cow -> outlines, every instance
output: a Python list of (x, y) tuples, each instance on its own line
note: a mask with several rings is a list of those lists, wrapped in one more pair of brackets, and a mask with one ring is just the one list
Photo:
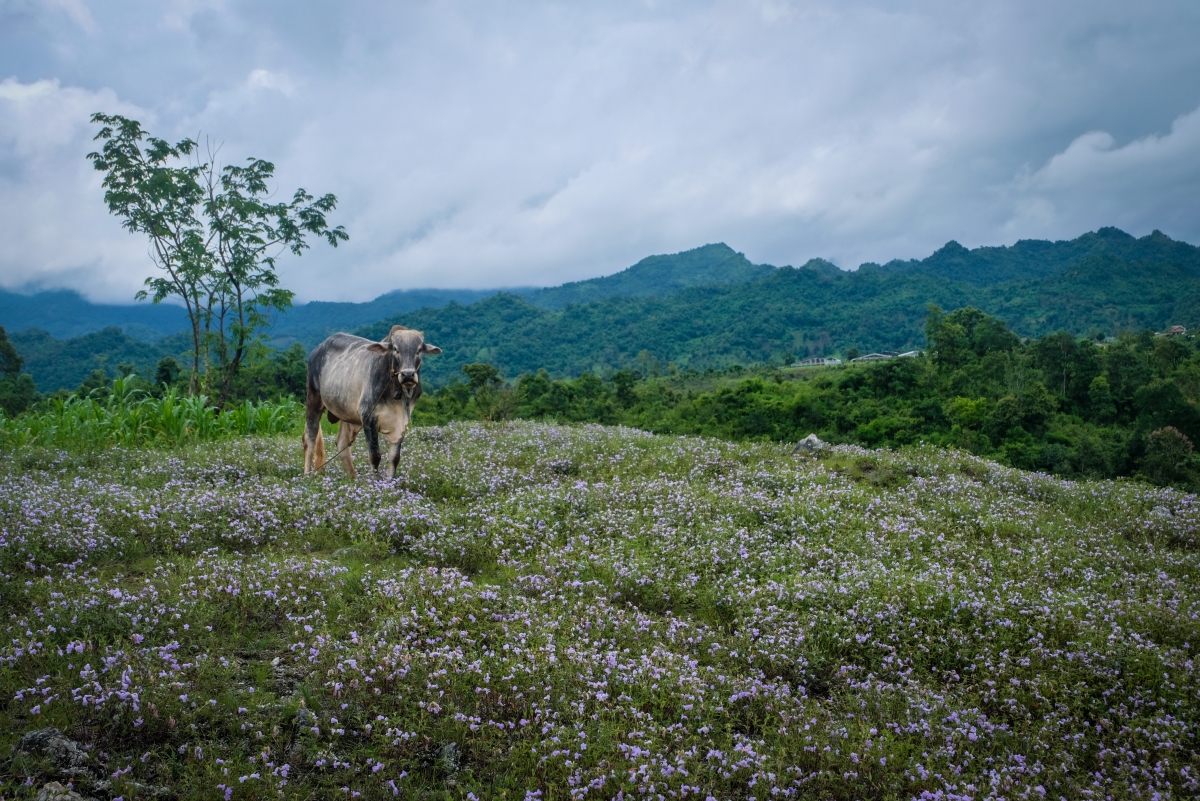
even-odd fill
[(423, 333), (396, 324), (382, 341), (377, 342), (345, 333), (335, 333), (315, 348), (309, 356), (307, 364), (306, 425), (303, 437), (305, 474), (321, 469), (327, 460), (320, 425), (322, 412), (339, 425), (336, 443), (342, 463), (350, 477), (356, 476), (349, 450), (360, 430), (365, 433), (372, 468), (378, 473), (381, 456), (376, 434), (383, 433), (390, 444), (387, 478), (394, 477), (403, 441), (410, 424), (413, 407), (421, 394), (420, 373), (423, 355), (440, 354), (442, 349), (425, 342)]

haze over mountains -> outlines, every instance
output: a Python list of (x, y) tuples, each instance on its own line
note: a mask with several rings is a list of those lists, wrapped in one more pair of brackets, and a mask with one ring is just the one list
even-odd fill
[[(971, 304), (1002, 318), (1019, 334), (1036, 337), (1059, 329), (1082, 335), (1111, 335), (1121, 330), (1200, 323), (1200, 249), (1156, 232), (1138, 239), (1112, 227), (1066, 241), (1023, 240), (1011, 246), (967, 249), (952, 241), (925, 259), (864, 265), (851, 273), (817, 258), (798, 268), (755, 265), (723, 243), (670, 255), (652, 256), (614, 275), (538, 290), (416, 290), (391, 292), (367, 303), (307, 303), (278, 320), (271, 333), (278, 347), (298, 342), (310, 348), (334, 330), (355, 330), (374, 338), (396, 322), (423, 330), (446, 353), (427, 362), (428, 378), (435, 383), (453, 379), (464, 362), (491, 361), (508, 377), (543, 368), (559, 376), (657, 363), (697, 369), (835, 353), (854, 346), (862, 351), (922, 347), (923, 323), (929, 302), (949, 309)], [(0, 293), (0, 317), (42, 391), (75, 386), (99, 363), (111, 369), (121, 362), (144, 365), (187, 348), (179, 335), (148, 342), (172, 326), (172, 310), (159, 306), (98, 306), (67, 292), (26, 296)]]

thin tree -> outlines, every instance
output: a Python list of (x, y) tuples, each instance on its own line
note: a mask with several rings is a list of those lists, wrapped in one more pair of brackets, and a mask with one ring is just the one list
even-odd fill
[(174, 145), (146, 134), (139, 122), (121, 116), (96, 113), (91, 121), (102, 126), (94, 140), (105, 142), (100, 151), (87, 155), (96, 170), (104, 172), (105, 203), (128, 231), (149, 236), (151, 258), (162, 274), (148, 277), (136, 297), (158, 303), (175, 296), (184, 302), (193, 338), (189, 394), (197, 394), (203, 384), (218, 391), (218, 406), (228, 398), (232, 383), (254, 343), (260, 341), (271, 311), (282, 312), (291, 306), (293, 294), (279, 285), (275, 258), (286, 250), (299, 256), (307, 247), (306, 234), (319, 235), (335, 247), (349, 238), (342, 226), (330, 228), (325, 215), (336, 208), (337, 199), (332, 193), (316, 198), (299, 188), (288, 202), (269, 203), (275, 165), (260, 159), (248, 158), (246, 166), (217, 166), (214, 149), (209, 148), (207, 161), (199, 160), (196, 141), (187, 138)]

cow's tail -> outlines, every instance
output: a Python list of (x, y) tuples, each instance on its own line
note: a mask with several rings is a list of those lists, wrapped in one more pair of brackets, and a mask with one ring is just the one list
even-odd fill
[(302, 437), (302, 442), (304, 458), (304, 474), (322, 469), (327, 459), (322, 432), (318, 423), (315, 436), (310, 436), (310, 429), (307, 425)]
[(318, 425), (318, 434), (316, 438), (315, 449), (315, 470), (321, 470), (327, 460), (324, 442), (324, 438), (321, 433), (320, 427)]
[(306, 379), (305, 428), (302, 442), (304, 447), (304, 473), (307, 474), (316, 470), (320, 470), (326, 460), (320, 420), (324, 404), (321, 396), (318, 378), (324, 343), (309, 355)]

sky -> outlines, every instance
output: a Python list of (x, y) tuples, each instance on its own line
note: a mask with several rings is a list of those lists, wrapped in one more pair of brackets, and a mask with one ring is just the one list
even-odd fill
[(11, 289), (71, 288), (98, 302), (128, 302), (153, 269), (145, 240), (125, 232), (104, 205), (101, 177), (89, 164), (96, 110), (136, 118), (152, 134), (170, 140), (208, 138), (229, 163), (256, 156), (275, 163), (278, 197), (300, 188), (339, 198), (330, 222), (344, 225), (351, 239), (335, 250), (317, 241), (302, 257), (280, 257), (278, 274), (299, 300), (367, 300), (392, 289), (540, 286), (614, 273), (648, 256), (723, 241), (757, 263), (798, 265), (818, 256), (849, 270), (864, 262), (925, 257), (951, 239), (969, 247), (1011, 244), (1021, 238), (1070, 239), (1105, 225), (1200, 243), (1200, 2), (791, 2), (787, 0), (592, 2), (277, 2), (225, 0), (0, 0), (0, 286)]

